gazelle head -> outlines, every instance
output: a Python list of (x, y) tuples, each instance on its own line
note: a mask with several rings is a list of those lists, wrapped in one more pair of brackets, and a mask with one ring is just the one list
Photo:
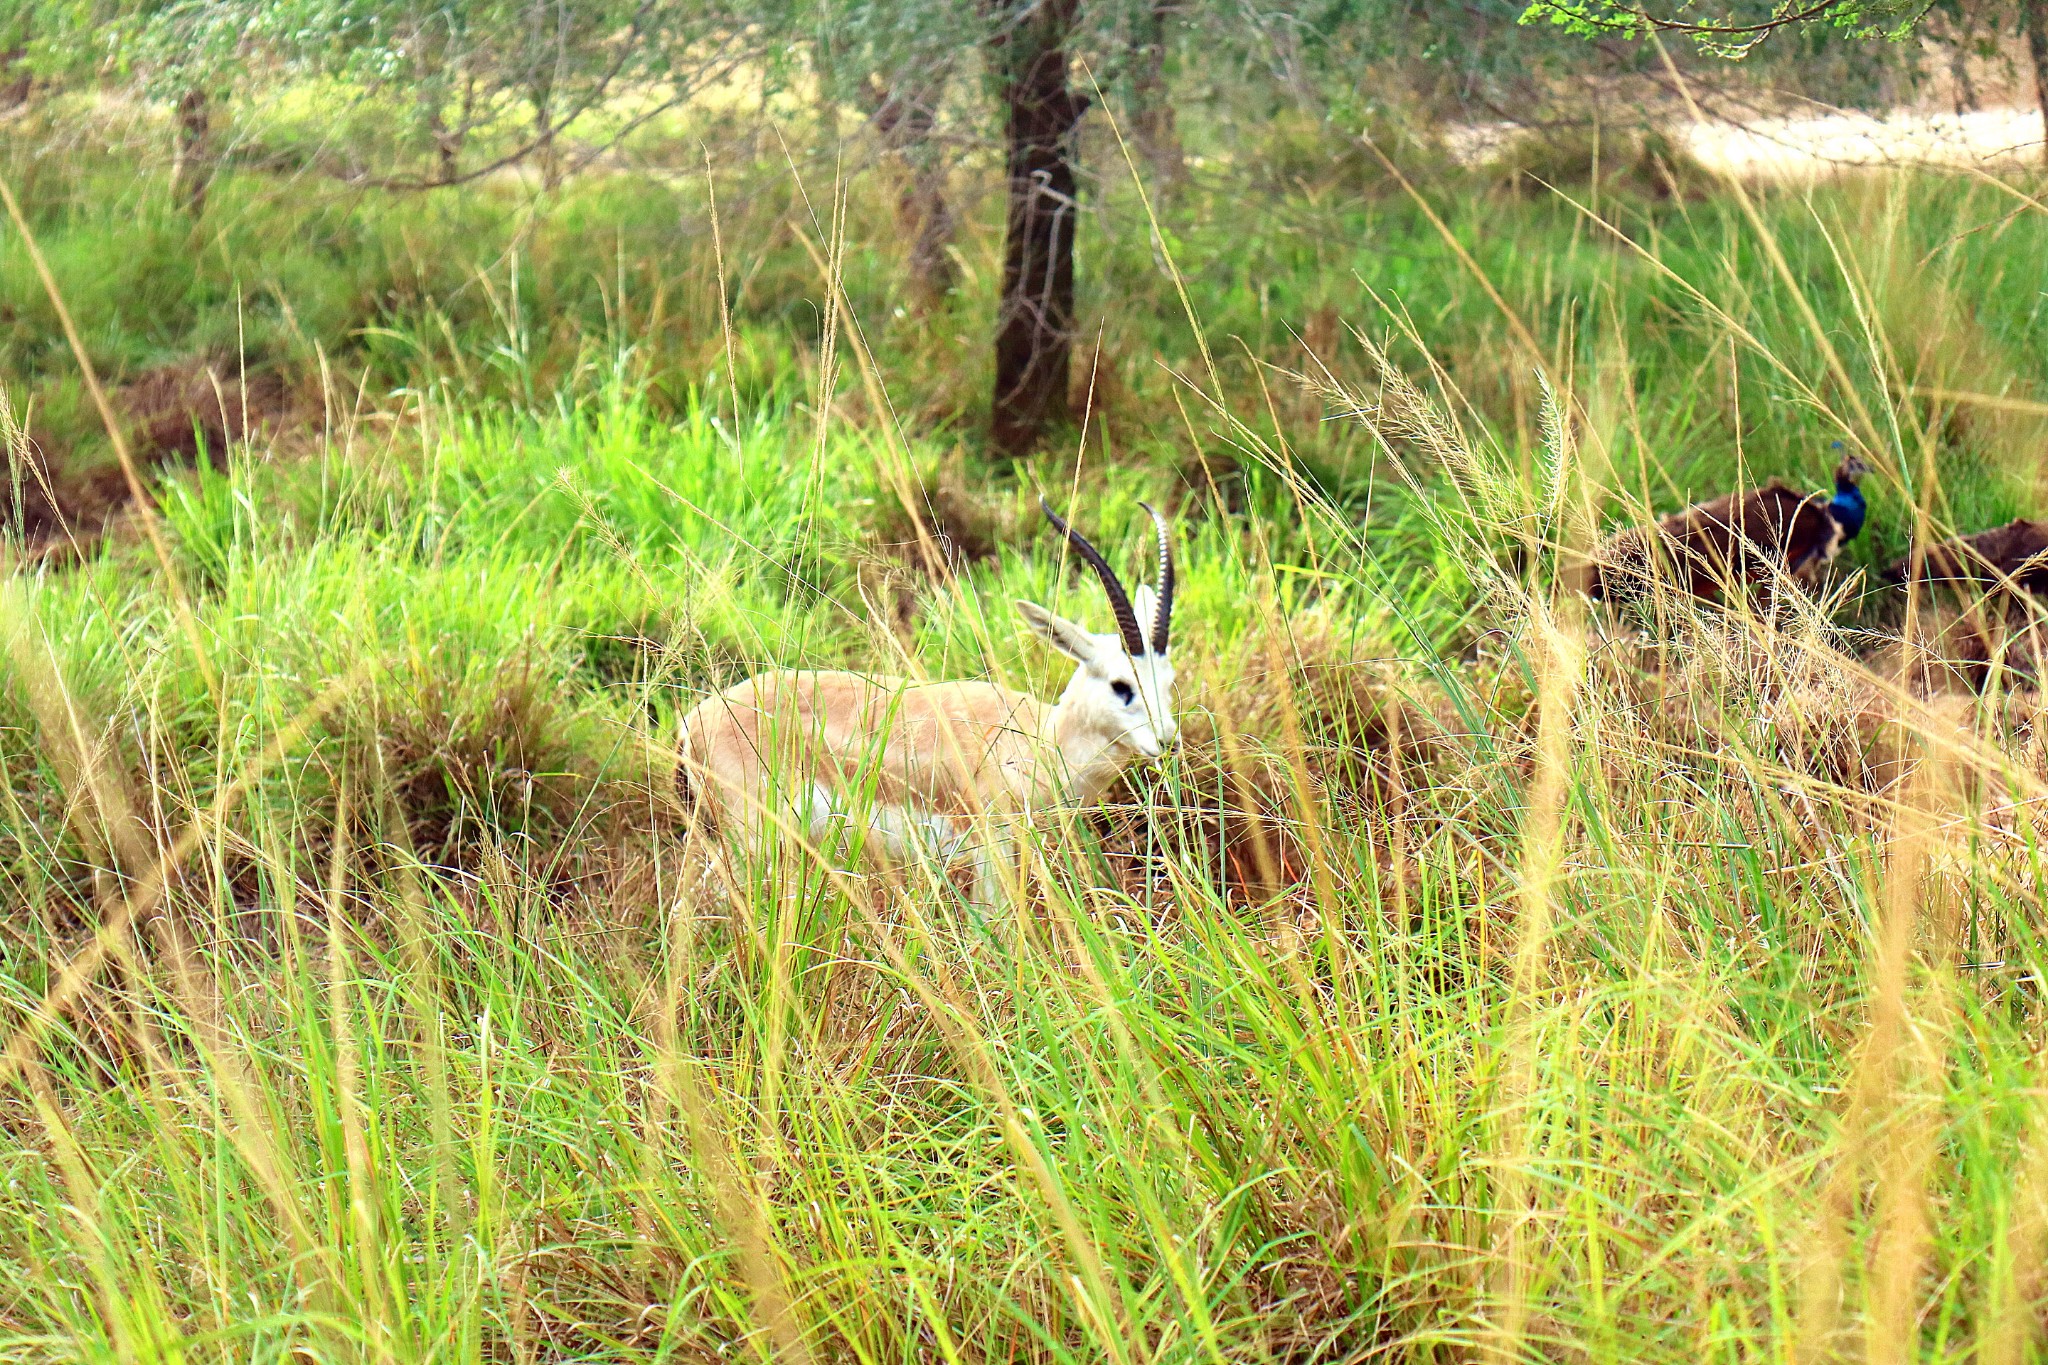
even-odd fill
[(1114, 753), (1155, 761), (1179, 738), (1173, 703), (1174, 672), (1169, 655), (1175, 577), (1168, 525), (1158, 512), (1146, 504), (1158, 535), (1158, 587), (1140, 586), (1134, 601), (1102, 555), (1041, 500), (1043, 514), (1101, 581), (1117, 628), (1113, 633), (1096, 634), (1029, 601), (1018, 601), (1018, 609), (1029, 626), (1054, 648), (1074, 660), (1078, 667), (1059, 700), (1068, 734), (1092, 739)]

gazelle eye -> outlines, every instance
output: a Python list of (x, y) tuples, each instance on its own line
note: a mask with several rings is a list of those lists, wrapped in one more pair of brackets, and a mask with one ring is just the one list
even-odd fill
[(1132, 704), (1135, 699), (1135, 693), (1133, 688), (1128, 682), (1117, 680), (1111, 683), (1113, 693), (1121, 705), (1128, 706)]

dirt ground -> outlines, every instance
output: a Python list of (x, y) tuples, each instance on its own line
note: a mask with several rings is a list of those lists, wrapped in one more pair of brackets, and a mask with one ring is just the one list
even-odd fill
[(1749, 177), (1786, 180), (1810, 179), (1849, 167), (1888, 166), (1937, 166), (2002, 171), (2041, 163), (2044, 124), (2039, 109), (1994, 108), (1960, 114), (1901, 111), (1880, 115), (1839, 112), (1751, 120), (1741, 125), (1711, 121), (1696, 123), (1681, 133), (1684, 148), (1710, 169)]
[[(1810, 112), (1658, 121), (1668, 137), (1709, 171), (1755, 180), (1808, 181), (1848, 169), (1886, 167), (1936, 167), (1999, 173), (2042, 165), (2044, 125), (2038, 108), (2017, 104), (1958, 113), (1921, 108), (1897, 109), (1881, 114), (1816, 109)], [(1465, 165), (1485, 164), (1521, 131), (1504, 123), (1455, 128), (1445, 139), (1454, 156)]]
[[(110, 394), (141, 481), (147, 488), (159, 471), (191, 467), (203, 455), (217, 465), (231, 446), (283, 428), (294, 419), (294, 399), (287, 385), (275, 374), (224, 374), (198, 362), (183, 362), (146, 371)], [(89, 545), (103, 535), (133, 501), (131, 484), (112, 453), (88, 463), (31, 444), (7, 451), (6, 478), (0, 482), (0, 516), (32, 555), (58, 553)]]

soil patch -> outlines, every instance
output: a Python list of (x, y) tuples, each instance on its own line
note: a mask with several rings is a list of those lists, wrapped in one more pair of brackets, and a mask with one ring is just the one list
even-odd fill
[[(203, 457), (220, 468), (231, 446), (292, 425), (300, 415), (292, 391), (281, 377), (272, 373), (224, 373), (196, 360), (149, 369), (111, 394), (138, 472), (147, 486), (155, 472), (190, 467)], [(0, 517), (30, 553), (46, 556), (95, 543), (135, 500), (125, 472), (110, 457), (82, 467), (33, 443), (7, 452), (6, 479), (0, 490)]]
[(949, 468), (928, 486), (918, 489), (913, 495), (920, 506), (915, 518), (901, 501), (886, 500), (877, 514), (874, 536), (878, 548), (886, 555), (932, 578), (941, 580), (973, 564), (994, 561), (1006, 537), (1006, 528), (1001, 513), (969, 492), (958, 468)]

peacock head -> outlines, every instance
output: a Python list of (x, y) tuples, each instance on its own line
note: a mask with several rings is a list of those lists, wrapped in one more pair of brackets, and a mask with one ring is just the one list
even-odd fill
[(1844, 541), (1854, 538), (1862, 529), (1867, 513), (1867, 500), (1859, 485), (1860, 478), (1869, 471), (1869, 466), (1858, 456), (1850, 453), (1838, 466), (1835, 473), (1835, 490), (1828, 510), (1841, 527)]

